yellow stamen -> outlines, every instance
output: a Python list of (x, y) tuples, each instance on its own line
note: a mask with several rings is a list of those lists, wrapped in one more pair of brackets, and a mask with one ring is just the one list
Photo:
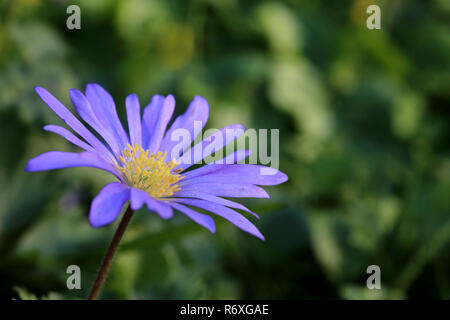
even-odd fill
[(149, 150), (144, 150), (140, 145), (136, 144), (132, 146), (128, 144), (126, 149), (122, 152), (122, 156), (119, 157), (120, 162), (117, 168), (122, 175), (126, 183), (131, 186), (146, 191), (151, 197), (164, 197), (171, 196), (180, 189), (176, 183), (185, 177), (178, 174), (181, 170), (173, 170), (178, 164), (174, 159), (167, 163), (164, 160), (166, 156), (166, 152), (162, 153), (159, 150), (156, 154), (149, 155)]

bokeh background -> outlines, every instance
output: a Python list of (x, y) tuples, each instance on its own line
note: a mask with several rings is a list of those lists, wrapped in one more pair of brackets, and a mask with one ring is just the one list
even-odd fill
[[(68, 89), (83, 89), (88, 82), (98, 82), (113, 94), (123, 120), (125, 96), (135, 91), (144, 106), (154, 94), (175, 94), (178, 115), (183, 112), (194, 94), (207, 98), (211, 107), (209, 127), (215, 128), (238, 122), (249, 128), (280, 128), (280, 167), (291, 179), (281, 186), (265, 188), (273, 198), (243, 202), (261, 215), (260, 221), (251, 218), (267, 237), (264, 243), (217, 217), (218, 230), (214, 236), (180, 214), (170, 221), (161, 221), (155, 214), (142, 210), (136, 214), (126, 234), (105, 287), (102, 298), (125, 299), (363, 299), (450, 298), (450, 144), (450, 2), (445, 0), (372, 1), (358, 0), (336, 1), (271, 1), (203, 0), (188, 1), (124, 0), (69, 1), (0, 0), (0, 298), (48, 298), (81, 299), (87, 296), (116, 224), (100, 229), (90, 228), (87, 218), (90, 202), (110, 177), (96, 169), (80, 168), (38, 173), (25, 173), (23, 169), (27, 159), (49, 150), (77, 150), (62, 138), (42, 130), (43, 124), (62, 123), (34, 93), (33, 86), (43, 86), (71, 108)], [(82, 290), (66, 289), (66, 267), (73, 264), (82, 267)], [(366, 290), (366, 268), (373, 263), (381, 267), (382, 290)], [(371, 4), (381, 5), (382, 30), (366, 29), (366, 7)], [(81, 9), (81, 30), (66, 29), (67, 5), (76, 3)]]

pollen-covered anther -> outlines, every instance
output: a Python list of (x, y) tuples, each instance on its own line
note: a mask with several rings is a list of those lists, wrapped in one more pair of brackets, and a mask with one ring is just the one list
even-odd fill
[(178, 164), (175, 160), (165, 163), (166, 152), (162, 153), (159, 150), (157, 153), (149, 155), (149, 150), (144, 150), (140, 145), (136, 144), (132, 146), (128, 144), (126, 149), (122, 152), (122, 156), (119, 157), (120, 161), (118, 168), (127, 184), (138, 189), (146, 191), (151, 196), (157, 198), (170, 196), (181, 189), (175, 184), (185, 176), (179, 175), (177, 170), (173, 170)]

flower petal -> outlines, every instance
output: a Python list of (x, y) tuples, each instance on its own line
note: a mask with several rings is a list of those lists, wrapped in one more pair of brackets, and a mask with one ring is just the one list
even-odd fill
[(157, 213), (161, 218), (166, 219), (173, 217), (173, 211), (171, 207), (165, 203), (161, 201), (156, 200), (150, 196), (147, 192), (136, 188), (130, 188), (130, 205), (133, 210), (137, 210), (141, 208), (145, 203), (148, 209)]
[(183, 213), (195, 222), (209, 230), (211, 233), (215, 233), (215, 229), (216, 230), (214, 221), (210, 216), (203, 214), (197, 212), (187, 207), (177, 203), (173, 202), (168, 202), (169, 205)]
[[(243, 164), (228, 165), (224, 164), (222, 165), (215, 165), (217, 166), (215, 171), (199, 176), (192, 178), (187, 178), (182, 180), (178, 185), (183, 186), (198, 183), (206, 183), (211, 182), (227, 184), (228, 183), (239, 183), (261, 185), (275, 185), (280, 184), (288, 180), (287, 175), (276, 169), (259, 165)], [(264, 174), (265, 173), (270, 173), (270, 175)]]
[(128, 186), (118, 182), (114, 182), (106, 185), (94, 199), (91, 205), (89, 216), (89, 219), (91, 226), (97, 228), (112, 223), (119, 215), (124, 205), (130, 199), (130, 190)]
[(221, 160), (223, 164), (217, 164), (218, 163), (213, 163), (205, 165), (196, 169), (183, 173), (183, 176), (185, 176), (185, 179), (189, 179), (211, 173), (222, 168), (223, 165), (224, 164), (230, 164), (236, 163), (246, 158), (250, 155), (251, 151), (249, 150), (237, 150)]
[(184, 170), (188, 168), (194, 164), (199, 162), (213, 153), (221, 149), (230, 143), (235, 140), (244, 133), (245, 129), (246, 128), (239, 124), (234, 124), (223, 128), (215, 132), (206, 138), (201, 142), (197, 144), (190, 149), (185, 152), (178, 160), (181, 164), (176, 167)]
[(46, 90), (40, 87), (36, 87), (35, 90), (40, 97), (61, 119), (80, 136), (84, 139), (102, 155), (105, 159), (109, 159), (113, 162), (114, 157), (104, 144), (93, 135), (72, 113), (58, 100)]
[[(203, 97), (195, 96), (193, 100), (189, 105), (185, 113), (176, 118), (176, 119), (170, 128), (166, 133), (160, 147), (161, 152), (167, 151), (167, 154), (170, 155), (173, 147), (179, 143), (173, 139), (172, 135), (176, 130), (183, 129), (187, 130), (189, 133), (190, 140), (185, 141), (183, 145), (180, 147), (181, 153), (177, 155), (177, 159), (185, 149), (186, 150), (201, 131), (207, 122), (209, 113), (209, 106), (207, 101)], [(194, 126), (194, 122), (200, 123), (200, 126)], [(166, 160), (171, 161), (170, 156)]]
[(234, 164), (239, 162), (245, 159), (251, 154), (251, 150), (238, 150), (228, 155), (224, 158), (213, 163), (230, 164)]
[(173, 211), (171, 207), (167, 204), (161, 201), (159, 201), (149, 196), (146, 201), (147, 206), (149, 210), (154, 211), (163, 219), (168, 219), (173, 217)]
[(122, 151), (116, 139), (108, 129), (104, 127), (97, 117), (93, 110), (92, 105), (82, 92), (76, 89), (72, 89), (69, 91), (69, 95), (74, 106), (77, 112), (83, 120), (91, 126), (106, 142), (111, 148), (113, 152), (117, 155)]
[(211, 183), (199, 183), (185, 186), (179, 191), (175, 193), (172, 197), (195, 197), (199, 194), (205, 193), (217, 196), (229, 197), (242, 198), (268, 198), (270, 197), (265, 190), (257, 186), (250, 184), (233, 184)]
[(158, 115), (163, 104), (165, 99), (162, 95), (154, 95), (151, 100), (149, 104), (144, 108), (142, 122), (142, 138), (143, 148), (147, 148), (150, 138), (157, 119), (157, 115)]
[(136, 142), (138, 145), (142, 145), (142, 134), (141, 123), (140, 108), (140, 104), (138, 98), (136, 94), (130, 94), (126, 99), (126, 106), (128, 126), (131, 145), (133, 145), (133, 147)]
[(47, 131), (55, 133), (61, 136), (73, 144), (87, 151), (94, 153), (96, 153), (96, 150), (85, 142), (80, 139), (68, 130), (63, 127), (56, 125), (45, 125), (43, 129)]
[(104, 88), (97, 84), (87, 84), (85, 93), (88, 100), (92, 107), (93, 112), (96, 116), (97, 119), (105, 131), (106, 129), (116, 140), (120, 151), (124, 150), (129, 142), (128, 136), (125, 131), (119, 119), (113, 98), (111, 96)]
[(203, 200), (195, 199), (178, 199), (175, 201), (185, 204), (197, 207), (214, 213), (215, 214), (220, 216), (229, 221), (236, 226), (241, 229), (263, 240), (264, 240), (264, 237), (258, 229), (246, 218), (242, 215), (235, 211), (231, 209), (218, 204)]
[(231, 207), (229, 208), (239, 209), (247, 212), (250, 213), (259, 219), (259, 216), (255, 213), (249, 210), (248, 208), (241, 204), (227, 199), (222, 198), (212, 195), (198, 192), (197, 194), (196, 192), (195, 198), (201, 199), (220, 204), (224, 206)]
[(89, 152), (76, 153), (55, 151), (51, 151), (42, 154), (34, 158), (29, 160), (25, 168), (25, 171), (34, 172), (73, 167), (92, 167), (101, 169), (111, 173), (120, 179), (120, 177), (112, 165), (93, 153)]
[(132, 210), (138, 210), (145, 204), (148, 197), (149, 197), (148, 193), (142, 190), (135, 188), (130, 188), (130, 205)]
[[(164, 99), (161, 104), (160, 97), (152, 99), (152, 103), (144, 110), (144, 115), (145, 131), (149, 130), (149, 135), (148, 139), (147, 148), (151, 154), (156, 153), (159, 149), (161, 142), (168, 124), (171, 118), (174, 111), (175, 105), (175, 98), (171, 95), (169, 95)], [(154, 103), (153, 99), (157, 99)]]

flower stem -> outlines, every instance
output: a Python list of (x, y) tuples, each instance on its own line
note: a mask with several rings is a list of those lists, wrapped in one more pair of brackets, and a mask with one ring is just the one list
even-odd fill
[(130, 221), (134, 211), (129, 207), (128, 207), (117, 229), (106, 253), (99, 271), (95, 282), (92, 288), (88, 300), (94, 300), (98, 298), (109, 269), (111, 265), (116, 251), (123, 235)]

